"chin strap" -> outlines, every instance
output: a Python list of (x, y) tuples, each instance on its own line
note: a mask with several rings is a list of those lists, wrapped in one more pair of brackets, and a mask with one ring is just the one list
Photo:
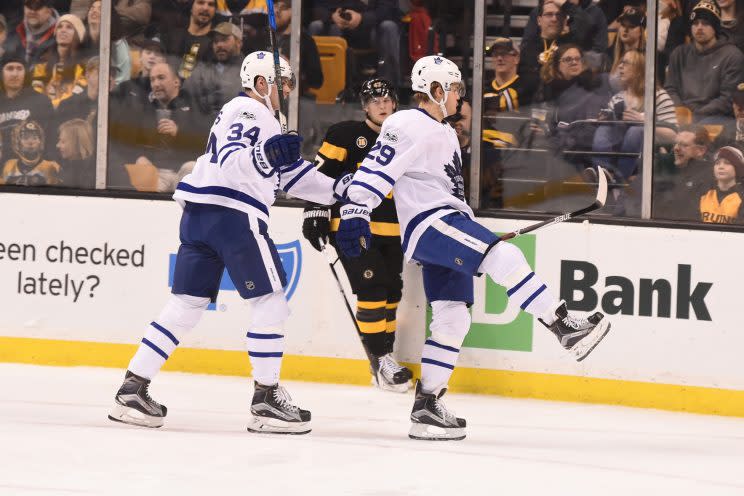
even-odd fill
[(274, 111), (273, 105), (272, 105), (270, 97), (272, 89), (275, 85), (269, 85), (269, 90), (266, 95), (258, 95), (261, 96), (270, 112), (273, 113)]
[(429, 88), (426, 93), (431, 101), (439, 106), (444, 118), (448, 117), (448, 113), (445, 105), (447, 101), (448, 95), (448, 91), (444, 91), (444, 95), (441, 102), (436, 101), (431, 94), (431, 90)]

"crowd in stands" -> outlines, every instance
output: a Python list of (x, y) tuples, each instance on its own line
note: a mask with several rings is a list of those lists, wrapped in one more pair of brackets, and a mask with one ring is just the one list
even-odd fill
[[(735, 0), (663, 0), (658, 4), (655, 109), (645, 106), (647, 25), (645, 2), (634, 0), (540, 0), (527, 17), (522, 38), (492, 37), (485, 48), (488, 71), (484, 76), (481, 187), (482, 207), (510, 207), (503, 181), (524, 176), (545, 182), (572, 174), (585, 183), (597, 182), (599, 166), (608, 171), (618, 214), (632, 214), (631, 200), (638, 202), (646, 113), (654, 113), (654, 217), (722, 223), (742, 223), (740, 173), (744, 168), (740, 151), (744, 148), (744, 6)], [(3, 0), (0, 13), (0, 183), (94, 188), (99, 91), (108, 91), (109, 108), (107, 184), (109, 188), (171, 192), (202, 151), (208, 130), (223, 104), (241, 91), (239, 73), (244, 54), (269, 48), (266, 0), (116, 0), (112, 1), (109, 84), (99, 89), (102, 0)], [(326, 36), (342, 38), (348, 47), (343, 95), (372, 75), (393, 81), (405, 99), (406, 75), (418, 57), (452, 49), (440, 35), (443, 24), (456, 32), (462, 9), (444, 0), (303, 0), (300, 46), (299, 92), (301, 113), (314, 106), (317, 91), (337, 75), (324, 74), (318, 43)], [(274, 0), (278, 46), (282, 56), (289, 58), (293, 0)], [(466, 158), (472, 144), (469, 101), (450, 121), (457, 131)], [(463, 72), (470, 83), (467, 58), (463, 58)]]

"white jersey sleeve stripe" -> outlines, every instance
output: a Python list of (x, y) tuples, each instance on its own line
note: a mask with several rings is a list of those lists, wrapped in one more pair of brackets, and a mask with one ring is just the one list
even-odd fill
[(288, 173), (296, 169), (306, 163), (304, 159), (300, 158), (294, 163), (282, 169), (281, 168), (281, 173), (284, 174)]
[(307, 166), (294, 176), (283, 188), (284, 191), (288, 193), (291, 188), (304, 176), (312, 169), (314, 169), (314, 164), (308, 163), (307, 162)]
[(380, 198), (381, 201), (385, 198), (385, 194), (384, 194), (372, 186), (367, 183), (361, 181), (355, 180), (351, 183), (350, 187), (356, 185), (364, 188), (370, 191)]
[(368, 167), (363, 166), (358, 169), (358, 170), (368, 174), (371, 174), (376, 175), (382, 178), (386, 181), (392, 186), (394, 186), (395, 182), (391, 177), (384, 173), (380, 171), (377, 171), (369, 169)]
[(224, 163), (229, 156), (233, 153), (238, 151), (242, 148), (246, 148), (244, 144), (242, 147), (234, 147), (230, 150), (224, 155), (220, 158), (219, 163), (222, 167)]

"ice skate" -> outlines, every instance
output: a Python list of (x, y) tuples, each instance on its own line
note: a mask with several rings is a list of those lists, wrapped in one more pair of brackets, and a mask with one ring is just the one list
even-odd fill
[(372, 375), (372, 384), (382, 390), (404, 393), (409, 390), (412, 386), (411, 380), (413, 376), (412, 371), (406, 367), (402, 366), (393, 358), (392, 354), (387, 354), (380, 357), (376, 357), (370, 356), (370, 368)]
[(443, 388), (438, 395), (423, 393), (420, 380), (416, 386), (415, 400), (410, 418), (412, 423), (409, 433), (410, 439), (425, 440), (461, 440), (465, 438), (466, 419), (458, 418), (454, 413), (448, 411), (441, 399), (447, 389)]
[(577, 361), (582, 361), (599, 343), (609, 331), (611, 324), (602, 312), (597, 312), (586, 318), (580, 318), (570, 315), (567, 310), (565, 301), (555, 311), (557, 319), (553, 324), (548, 326), (540, 319), (543, 324), (555, 334), (561, 345), (571, 353)]
[(284, 388), (278, 385), (267, 386), (256, 383), (251, 409), (253, 416), (247, 428), (248, 431), (256, 433), (287, 434), (305, 434), (311, 431), (309, 423), (311, 418), (311, 412), (299, 408), (291, 403), (291, 398)]
[(115, 397), (115, 404), (108, 418), (113, 421), (134, 425), (153, 428), (161, 427), (164, 423), (164, 418), (167, 413), (167, 408), (154, 401), (149, 395), (148, 390), (151, 381), (127, 371), (123, 382)]

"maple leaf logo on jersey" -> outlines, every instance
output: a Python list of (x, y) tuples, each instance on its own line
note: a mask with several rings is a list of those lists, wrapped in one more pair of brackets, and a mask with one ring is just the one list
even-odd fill
[(446, 164), (444, 166), (445, 173), (446, 173), (453, 185), (451, 193), (457, 198), (464, 201), (464, 179), (462, 175), (462, 163), (459, 155), (456, 151), (453, 155), (452, 163)]

